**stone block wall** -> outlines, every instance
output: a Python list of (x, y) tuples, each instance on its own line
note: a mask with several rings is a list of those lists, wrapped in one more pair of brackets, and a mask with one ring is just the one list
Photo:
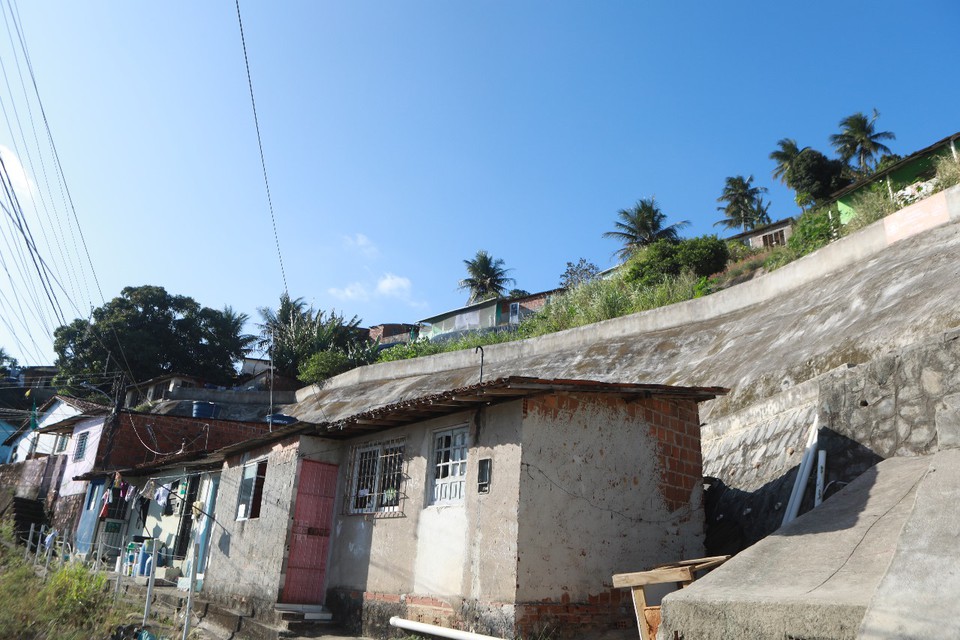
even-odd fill
[[(827, 452), (827, 497), (884, 458), (932, 454), (939, 448), (938, 424), (944, 424), (955, 410), (950, 403), (960, 397), (960, 331), (954, 330), (855, 366), (843, 366), (703, 427), (704, 475), (713, 478), (706, 494), (707, 554), (734, 553), (778, 528), (791, 492), (811, 425), (819, 425), (819, 448)], [(812, 507), (812, 489), (815, 479), (812, 475), (800, 513)]]
[(934, 453), (938, 447), (936, 426), (937, 414), (947, 408), (945, 398), (960, 392), (960, 329), (955, 329), (932, 339), (886, 355), (858, 367), (832, 372), (822, 379), (819, 408), (821, 424), (865, 446), (882, 458)]

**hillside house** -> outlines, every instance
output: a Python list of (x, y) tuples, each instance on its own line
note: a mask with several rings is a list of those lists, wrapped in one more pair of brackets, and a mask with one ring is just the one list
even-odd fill
[(938, 141), (865, 178), (858, 181), (833, 194), (830, 199), (836, 202), (843, 224), (848, 222), (856, 215), (857, 198), (878, 183), (884, 187), (892, 200), (896, 201), (899, 207), (906, 206), (924, 198), (933, 192), (935, 186), (935, 163), (937, 158), (947, 156), (956, 161), (960, 158), (960, 131)]
[(124, 407), (135, 407), (147, 402), (158, 402), (164, 400), (172, 392), (178, 389), (185, 389), (203, 387), (205, 382), (200, 378), (178, 374), (168, 374), (127, 386)]
[(517, 326), (526, 317), (542, 309), (551, 296), (563, 290), (561, 288), (520, 297), (507, 299), (496, 298), (479, 302), (446, 312), (418, 321), (421, 326), (419, 335), (433, 341), (454, 339), (467, 333), (506, 330)]
[(3, 444), (12, 448), (8, 462), (13, 463), (41, 456), (62, 454), (65, 450), (67, 443), (66, 438), (50, 433), (43, 428), (74, 416), (80, 415), (86, 412), (92, 414), (109, 412), (109, 408), (93, 402), (57, 394), (36, 408), (35, 416), (24, 420), (17, 430), (8, 435)]
[[(222, 458), (211, 457), (208, 451), (187, 451), (119, 470), (111, 474), (93, 472), (84, 476), (92, 481), (115, 480), (119, 474), (122, 495), (117, 507), (108, 504), (108, 519), (113, 522), (110, 528), (119, 530), (120, 534), (115, 543), (116, 547), (126, 549), (129, 544), (151, 540), (146, 550), (152, 550), (151, 545), (156, 544), (158, 549), (158, 566), (169, 568), (165, 575), (167, 579), (190, 574), (192, 560), (190, 550), (195, 542), (199, 544), (198, 568), (201, 584), (207, 556), (207, 542), (214, 523), (212, 516), (216, 505)], [(104, 555), (112, 556), (111, 549), (105, 549)]]
[(754, 249), (767, 249), (778, 246), (785, 246), (792, 233), (794, 218), (789, 217), (727, 238), (727, 240), (738, 241)]
[(417, 339), (419, 335), (419, 326), (415, 324), (397, 323), (386, 323), (373, 326), (369, 328), (369, 340), (378, 341), (381, 347), (386, 347), (408, 343)]
[(468, 385), (447, 373), (313, 391), (290, 411), (302, 421), (258, 441), (232, 447), (222, 469), (216, 519), (220, 525), (212, 536), (204, 589), (211, 598), (238, 599), (261, 609), (278, 603), (324, 604), (365, 635), (382, 631), (391, 615), (498, 634), (528, 633), (561, 624), (580, 638), (622, 624), (633, 614), (619, 607), (620, 592), (609, 588), (610, 576), (625, 566), (646, 566), (703, 553), (702, 484), (697, 403), (726, 392), (722, 389), (509, 377)]
[(259, 422), (249, 423), (208, 418), (204, 419), (140, 413), (122, 409), (119, 413), (77, 414), (38, 429), (39, 433), (58, 436), (65, 444), (61, 453), (67, 458), (54, 511), (53, 523), (62, 531), (75, 531), (75, 545), (78, 553), (89, 553), (99, 539), (103, 539), (112, 557), (117, 555), (130, 507), (121, 481), (116, 480), (116, 471), (151, 463), (175, 453), (188, 453), (223, 447), (268, 432), (269, 425)]

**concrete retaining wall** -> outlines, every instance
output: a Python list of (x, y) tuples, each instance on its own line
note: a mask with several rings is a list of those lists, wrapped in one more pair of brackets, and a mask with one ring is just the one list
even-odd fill
[[(832, 273), (849, 268), (882, 252), (893, 244), (947, 223), (960, 221), (960, 186), (955, 186), (899, 211), (876, 223), (764, 276), (702, 298), (531, 339), (485, 347), (485, 361), (490, 364), (526, 358), (556, 351), (589, 347), (601, 341), (699, 323), (773, 300), (794, 289), (817, 282)], [(326, 381), (325, 386), (348, 386), (359, 382), (427, 374), (434, 371), (476, 366), (478, 358), (471, 350), (464, 350), (426, 357), (360, 367)], [(313, 394), (313, 386), (297, 391), (297, 400), (301, 401)]]

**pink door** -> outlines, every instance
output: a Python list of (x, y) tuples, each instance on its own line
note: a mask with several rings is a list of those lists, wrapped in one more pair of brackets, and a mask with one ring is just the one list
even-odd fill
[(323, 604), (325, 573), (333, 515), (338, 466), (303, 459), (296, 497), (289, 554), (282, 598), (284, 603), (295, 604)]

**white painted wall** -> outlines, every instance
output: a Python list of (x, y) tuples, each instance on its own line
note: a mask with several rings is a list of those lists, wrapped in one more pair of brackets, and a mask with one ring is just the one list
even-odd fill
[[(34, 441), (36, 441), (36, 448), (33, 455), (49, 454), (53, 453), (57, 438), (57, 434), (39, 434), (35, 432), (30, 432), (24, 434), (16, 445), (16, 452), (14, 461), (24, 461), (30, 453)], [(82, 413), (80, 410), (61, 400), (56, 400), (44, 413), (38, 416), (38, 429), (48, 426)]]
[[(106, 418), (104, 415), (77, 422), (64, 454), (68, 457), (60, 487), (60, 496), (67, 496), (85, 493), (88, 483), (84, 481), (74, 481), (74, 477), (79, 476), (92, 470)], [(78, 461), (75, 457), (75, 450), (81, 433), (88, 433), (84, 457)]]
[[(327, 585), (381, 593), (430, 595), (442, 598), (473, 598), (485, 602), (512, 602), (516, 589), (518, 492), (519, 488), (519, 447), (522, 401), (514, 401), (475, 411), (464, 412), (364, 437), (344, 444), (341, 468), (340, 491), (342, 495), (350, 485), (349, 460), (355, 447), (406, 436), (406, 450), (403, 517), (346, 514), (338, 507)], [(463, 504), (440, 506), (429, 505), (433, 432), (465, 424), (470, 425), (465, 496)], [(489, 493), (477, 494), (477, 461), (485, 457), (493, 458), (493, 476)]]

